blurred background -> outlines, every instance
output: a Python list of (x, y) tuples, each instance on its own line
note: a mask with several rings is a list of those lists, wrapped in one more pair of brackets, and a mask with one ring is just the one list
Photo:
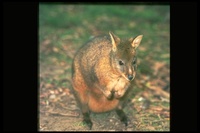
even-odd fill
[(116, 115), (115, 112), (110, 112), (102, 114), (92, 114), (91, 118), (94, 124), (93, 126), (93, 130), (130, 131), (170, 131), (170, 103), (169, 99), (170, 95), (170, 5), (152, 5), (144, 4), (116, 5), (80, 4), (50, 3), (40, 3), (39, 8), (39, 73), (40, 78), (39, 99), (39, 131), (57, 131), (80, 130), (87, 130), (87, 128), (82, 122), (82, 116), (80, 113), (73, 96), (71, 89), (71, 65), (76, 52), (90, 37), (102, 34), (107, 34), (111, 31), (121, 38), (128, 38), (143, 34), (143, 39), (138, 49), (138, 70), (132, 96), (129, 103), (125, 109), (125, 111), (130, 120), (129, 126), (125, 128)]

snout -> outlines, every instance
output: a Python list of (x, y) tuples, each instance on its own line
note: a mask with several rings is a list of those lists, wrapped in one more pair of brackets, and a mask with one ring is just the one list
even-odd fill
[(130, 81), (133, 80), (134, 76), (133, 78), (133, 75), (128, 75), (128, 78)]
[(135, 78), (134, 74), (132, 75), (133, 74), (129, 75), (131, 74), (127, 75), (122, 75), (126, 80), (131, 81)]

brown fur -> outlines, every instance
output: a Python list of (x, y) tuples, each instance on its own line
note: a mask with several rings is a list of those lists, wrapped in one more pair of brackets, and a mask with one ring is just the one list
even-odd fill
[[(135, 39), (131, 38), (126, 40), (122, 40), (112, 33), (110, 31), (109, 35), (103, 36), (99, 36), (92, 39), (83, 46), (77, 53), (74, 59), (73, 66), (73, 71), (72, 75), (73, 87), (77, 100), (79, 103), (83, 114), (89, 113), (89, 111), (98, 113), (110, 111), (115, 109), (122, 110), (124, 102), (127, 96), (126, 96), (133, 86), (133, 82), (132, 81), (136, 75), (136, 70), (137, 66), (135, 62), (136, 60), (136, 49), (140, 43), (141, 39), (142, 39), (142, 35), (136, 37)], [(92, 123), (86, 114), (84, 118), (87, 124), (88, 122), (91, 129)], [(125, 122), (126, 118), (123, 114), (121, 120)], [(123, 111), (119, 111), (116, 113), (123, 112)]]

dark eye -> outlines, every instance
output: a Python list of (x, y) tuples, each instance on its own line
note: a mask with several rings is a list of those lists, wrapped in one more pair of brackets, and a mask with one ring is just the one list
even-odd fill
[(135, 57), (133, 60), (133, 64), (136, 64), (137, 60)]
[(121, 59), (119, 62), (119, 65), (124, 65), (124, 63)]

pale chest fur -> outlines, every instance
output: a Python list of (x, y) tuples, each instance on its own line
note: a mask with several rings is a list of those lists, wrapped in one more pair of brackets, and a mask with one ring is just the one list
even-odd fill
[[(89, 98), (88, 105), (91, 111), (96, 112), (106, 112), (114, 109), (118, 106), (119, 102), (119, 99), (113, 98), (115, 99), (109, 100), (108, 100), (99, 88), (93, 88), (93, 91), (90, 93)], [(126, 79), (122, 78), (118, 78), (118, 80), (112, 80), (109, 82), (109, 86), (106, 86), (111, 88), (106, 88), (106, 90), (109, 89), (113, 89), (119, 92), (120, 93), (124, 94), (128, 87), (130, 83), (129, 82), (128, 83)]]
[(108, 82), (107, 86), (105, 87), (109, 90), (116, 90), (114, 91), (121, 90), (126, 90), (130, 84), (131, 83), (124, 78), (125, 77), (121, 77), (117, 79), (115, 78), (110, 80), (112, 81)]

